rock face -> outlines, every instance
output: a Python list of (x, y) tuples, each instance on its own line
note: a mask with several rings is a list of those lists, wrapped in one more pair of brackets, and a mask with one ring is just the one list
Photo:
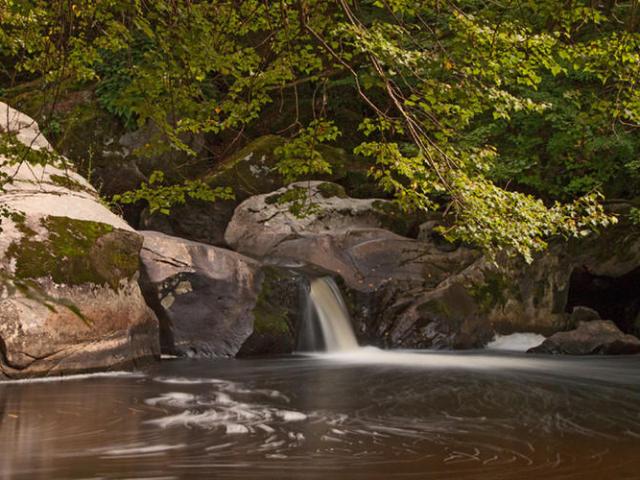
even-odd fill
[(556, 333), (544, 341), (540, 346), (530, 349), (528, 353), (570, 354), (577, 355), (601, 354), (606, 355), (635, 354), (640, 353), (640, 339), (632, 335), (624, 335), (611, 320), (595, 320), (586, 322), (580, 322), (577, 328), (570, 331)]
[(341, 278), (347, 299), (361, 339), (365, 342), (397, 347), (436, 347), (447, 348), (479, 346), (493, 337), (489, 325), (473, 297), (457, 286), (451, 278), (464, 276), (481, 256), (470, 249), (439, 245), (436, 241), (418, 241), (398, 235), (380, 227), (392, 225), (384, 201), (351, 199), (337, 185), (320, 182), (310, 183), (313, 203), (311, 215), (300, 218), (289, 210), (293, 204), (288, 193), (310, 185), (303, 182), (270, 194), (253, 197), (238, 207), (226, 233), (227, 242), (235, 249), (249, 255), (302, 266), (319, 274), (332, 274)]
[(418, 228), (419, 220), (411, 220), (402, 221), (399, 211), (394, 208), (392, 203), (385, 200), (371, 199), (356, 199), (348, 197), (342, 187), (334, 183), (317, 181), (295, 183), (269, 194), (253, 196), (244, 202), (235, 210), (234, 215), (226, 230), (225, 240), (234, 250), (257, 257), (276, 256), (280, 244), (296, 239), (311, 238), (327, 233), (345, 233), (355, 229), (380, 228), (387, 228), (401, 234), (405, 234), (414, 227)]
[[(17, 377), (58, 374), (119, 367), (159, 356), (157, 318), (145, 304), (137, 283), (139, 256), (142, 240), (125, 222), (102, 205), (94, 189), (80, 176), (67, 170), (63, 158), (56, 155), (32, 119), (0, 102), (0, 172), (14, 179), (0, 190), (0, 204), (3, 208), (0, 239), (0, 377)], [(16, 164), (16, 156), (25, 161)]]
[(160, 319), (163, 351), (174, 354), (195, 357), (235, 356), (243, 346), (246, 354), (273, 353), (291, 351), (293, 339), (287, 316), (286, 302), (274, 304), (280, 277), (266, 276), (259, 262), (226, 249), (165, 235), (159, 232), (145, 231), (141, 257), (146, 271), (142, 283), (146, 298)]
[[(640, 241), (635, 231), (611, 230), (600, 237), (554, 245), (531, 265), (514, 258), (498, 258), (498, 267), (474, 250), (444, 242), (433, 229), (439, 222), (436, 217), (419, 226), (419, 241), (396, 234), (412, 230), (386, 216), (388, 202), (348, 198), (339, 187), (321, 182), (302, 182), (269, 194), (251, 197), (238, 207), (227, 229), (226, 240), (231, 247), (247, 255), (300, 266), (318, 274), (330, 274), (340, 279), (361, 342), (390, 347), (419, 348), (476, 348), (484, 346), (496, 334), (503, 335), (519, 332), (530, 332), (547, 336), (571, 328), (578, 320), (598, 314), (598, 304), (571, 304), (574, 272), (577, 268), (586, 268), (598, 275), (626, 275), (640, 265)], [(301, 198), (291, 192), (310, 188), (313, 206), (307, 216), (299, 217), (294, 213)], [(575, 317), (568, 311), (581, 305), (595, 310), (590, 315), (588, 308), (578, 309)]]

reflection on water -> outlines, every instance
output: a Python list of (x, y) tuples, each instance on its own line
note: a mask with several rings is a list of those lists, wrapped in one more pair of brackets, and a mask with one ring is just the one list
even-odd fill
[(169, 361), (139, 375), (98, 376), (58, 382), (0, 384), (0, 479), (102, 478), (359, 479), (512, 479), (555, 478), (560, 479), (639, 478), (640, 462), (640, 357), (614, 358), (567, 358), (481, 353), (461, 354), (386, 352), (364, 349), (354, 353), (263, 360)]

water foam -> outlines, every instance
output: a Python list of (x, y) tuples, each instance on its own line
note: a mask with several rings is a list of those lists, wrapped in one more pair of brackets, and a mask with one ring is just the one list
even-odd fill
[(502, 350), (509, 351), (524, 352), (539, 345), (545, 341), (546, 337), (542, 335), (533, 333), (515, 333), (508, 335), (496, 335), (492, 341), (488, 344), (486, 348), (492, 350)]
[(7, 380), (0, 380), (0, 384), (20, 384), (43, 383), (71, 381), (76, 381), (100, 378), (117, 378), (121, 377), (134, 378), (144, 378), (145, 374), (138, 372), (115, 371), (111, 372), (100, 372), (84, 374), (79, 374), (55, 376), (48, 377)]

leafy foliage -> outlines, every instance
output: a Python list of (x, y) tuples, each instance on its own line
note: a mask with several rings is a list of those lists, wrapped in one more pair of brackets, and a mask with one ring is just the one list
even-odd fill
[[(155, 124), (173, 149), (195, 154), (182, 139), (184, 134), (238, 135), (260, 122), (264, 112), (279, 103), (292, 102), (291, 138), (278, 152), (282, 158), (277, 170), (288, 179), (331, 172), (331, 167), (318, 153), (318, 144), (335, 142), (340, 134), (354, 143), (355, 153), (370, 160), (371, 175), (407, 209), (445, 209), (458, 219), (446, 233), (450, 238), (473, 242), (488, 250), (509, 249), (528, 257), (545, 246), (549, 235), (580, 236), (614, 222), (598, 205), (601, 193), (629, 198), (640, 194), (637, 151), (640, 120), (640, 8), (635, 0), (557, 2), (553, 0), (496, 1), (368, 0), (327, 2), (319, 0), (244, 0), (162, 1), (0, 0), (0, 56), (11, 60), (4, 77), (42, 77), (52, 89), (64, 82), (94, 82), (102, 105), (131, 125)], [(121, 196), (123, 202), (145, 199), (159, 212), (191, 195), (207, 197), (197, 184), (167, 187), (154, 194), (149, 181), (138, 192)], [(338, 110), (346, 103), (344, 93), (359, 103), (347, 116)]]
[(151, 213), (158, 212), (164, 214), (169, 214), (172, 207), (176, 205), (181, 205), (186, 203), (187, 198), (204, 201), (228, 200), (235, 198), (230, 187), (220, 187), (212, 188), (200, 180), (186, 180), (183, 184), (173, 185), (163, 185), (165, 177), (163, 171), (154, 171), (151, 175), (148, 182), (143, 183), (138, 189), (114, 196), (112, 201), (123, 204), (133, 204), (144, 200), (148, 205)]

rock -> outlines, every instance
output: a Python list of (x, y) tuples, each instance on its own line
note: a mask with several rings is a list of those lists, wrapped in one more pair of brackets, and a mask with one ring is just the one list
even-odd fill
[(582, 322), (589, 322), (594, 321), (601, 320), (600, 314), (596, 311), (590, 308), (582, 306), (574, 307), (570, 317), (570, 321), (571, 325), (578, 325)]
[(266, 265), (261, 268), (262, 280), (257, 301), (253, 310), (254, 320), (253, 332), (243, 345), (237, 356), (245, 356), (275, 354), (285, 354), (293, 352), (296, 347), (296, 333), (303, 314), (301, 299), (301, 291), (306, 283), (306, 278), (301, 272), (285, 268)]
[(635, 354), (640, 353), (640, 339), (632, 335), (623, 334), (612, 321), (604, 320), (594, 320), (596, 321), (580, 322), (575, 330), (556, 333), (544, 341), (540, 346), (530, 349), (528, 353), (541, 353), (578, 355), (601, 354), (606, 355)]
[(225, 247), (224, 235), (227, 225), (238, 202), (227, 200), (220, 200), (212, 203), (208, 202), (190, 200), (184, 205), (174, 206), (168, 216), (160, 213), (150, 214), (147, 209), (142, 212), (140, 219), (140, 225), (142, 229), (158, 231), (169, 235), (217, 246)]
[(143, 279), (147, 285), (143, 287), (148, 301), (160, 319), (164, 351), (174, 354), (199, 357), (234, 356), (253, 331), (253, 311), (257, 302), (261, 279), (259, 263), (240, 254), (217, 247), (169, 236), (158, 232), (145, 231), (141, 256), (146, 273)]
[[(201, 180), (213, 187), (231, 187), (235, 195), (235, 201), (220, 201), (214, 203), (190, 200), (185, 205), (174, 208), (169, 216), (144, 213), (141, 219), (141, 227), (218, 246), (226, 246), (224, 233), (237, 205), (255, 195), (266, 194), (286, 186), (285, 179), (275, 170), (279, 159), (274, 152), (285, 143), (285, 139), (275, 135), (265, 135), (254, 140), (234, 154), (225, 159), (208, 172), (201, 176)], [(350, 180), (355, 171), (362, 168), (353, 168), (354, 159), (341, 149), (323, 145), (318, 149), (325, 159), (332, 165), (333, 173), (326, 176), (326, 180), (342, 181), (351, 186)], [(401, 224), (406, 223), (396, 209), (385, 214), (388, 220)], [(359, 187), (366, 183), (359, 179)]]
[[(340, 277), (361, 339), (366, 342), (395, 347), (429, 347), (480, 346), (493, 336), (487, 322), (482, 320), (484, 313), (472, 296), (463, 289), (449, 286), (446, 282), (472, 265), (480, 256), (477, 252), (460, 247), (442, 249), (436, 242), (421, 242), (401, 236), (380, 227), (386, 224), (385, 212), (377, 206), (384, 201), (348, 198), (337, 186), (323, 182), (303, 182), (267, 195), (252, 197), (237, 208), (226, 234), (227, 241), (232, 247), (245, 254), (284, 264), (303, 266), (319, 274), (332, 274)], [(315, 205), (310, 215), (300, 218), (290, 211), (289, 192), (299, 191), (303, 186), (310, 187)]]
[[(280, 243), (298, 238), (308, 238), (329, 232), (333, 235), (337, 232), (345, 232), (361, 228), (378, 228), (389, 227), (405, 234), (410, 228), (406, 226), (411, 220), (400, 226), (395, 225), (398, 215), (390, 201), (375, 199), (356, 199), (348, 197), (342, 187), (334, 183), (317, 181), (295, 183), (269, 194), (253, 196), (237, 207), (225, 233), (225, 241), (235, 250), (256, 257), (273, 256)], [(309, 208), (310, 212), (305, 212), (304, 208)]]
[[(434, 215), (419, 227), (419, 241), (389, 232), (394, 224), (382, 215), (389, 202), (348, 197), (340, 187), (326, 182), (302, 182), (269, 194), (254, 196), (238, 206), (226, 232), (226, 241), (235, 249), (247, 255), (287, 264), (302, 266), (319, 274), (329, 274), (340, 278), (361, 341), (388, 347), (421, 348), (481, 348), (497, 334), (504, 335), (523, 331), (546, 336), (566, 330), (579, 321), (598, 316), (598, 311), (578, 307), (573, 317), (568, 313), (572, 273), (578, 266), (587, 265), (594, 271), (623, 274), (640, 265), (637, 235), (618, 230), (618, 235), (607, 233), (602, 237), (583, 240), (580, 245), (555, 243), (530, 266), (518, 258), (499, 256), (496, 264), (472, 249), (446, 242), (433, 228), (446, 222)], [(309, 187), (313, 201), (310, 213), (304, 217), (291, 210), (304, 204)], [(616, 247), (604, 253), (602, 242)], [(405, 233), (411, 229), (401, 228), (398, 233)]]
[(147, 300), (160, 318), (163, 352), (194, 357), (235, 356), (242, 349), (242, 355), (292, 352), (294, 338), (291, 316), (299, 311), (296, 304), (295, 275), (273, 267), (264, 267), (257, 261), (226, 249), (165, 235), (159, 232), (145, 231), (141, 257), (145, 268), (142, 284)]
[[(14, 179), (0, 188), (0, 203), (4, 208), (0, 237), (0, 376), (13, 378), (41, 375), (51, 375), (121, 367), (159, 356), (157, 319), (145, 303), (137, 283), (139, 258), (142, 238), (123, 221), (102, 205), (96, 192), (84, 178), (68, 169), (64, 158), (55, 154), (33, 120), (0, 102), (0, 171)], [(26, 161), (16, 164), (15, 155)], [(19, 143), (8, 140), (14, 135)]]

